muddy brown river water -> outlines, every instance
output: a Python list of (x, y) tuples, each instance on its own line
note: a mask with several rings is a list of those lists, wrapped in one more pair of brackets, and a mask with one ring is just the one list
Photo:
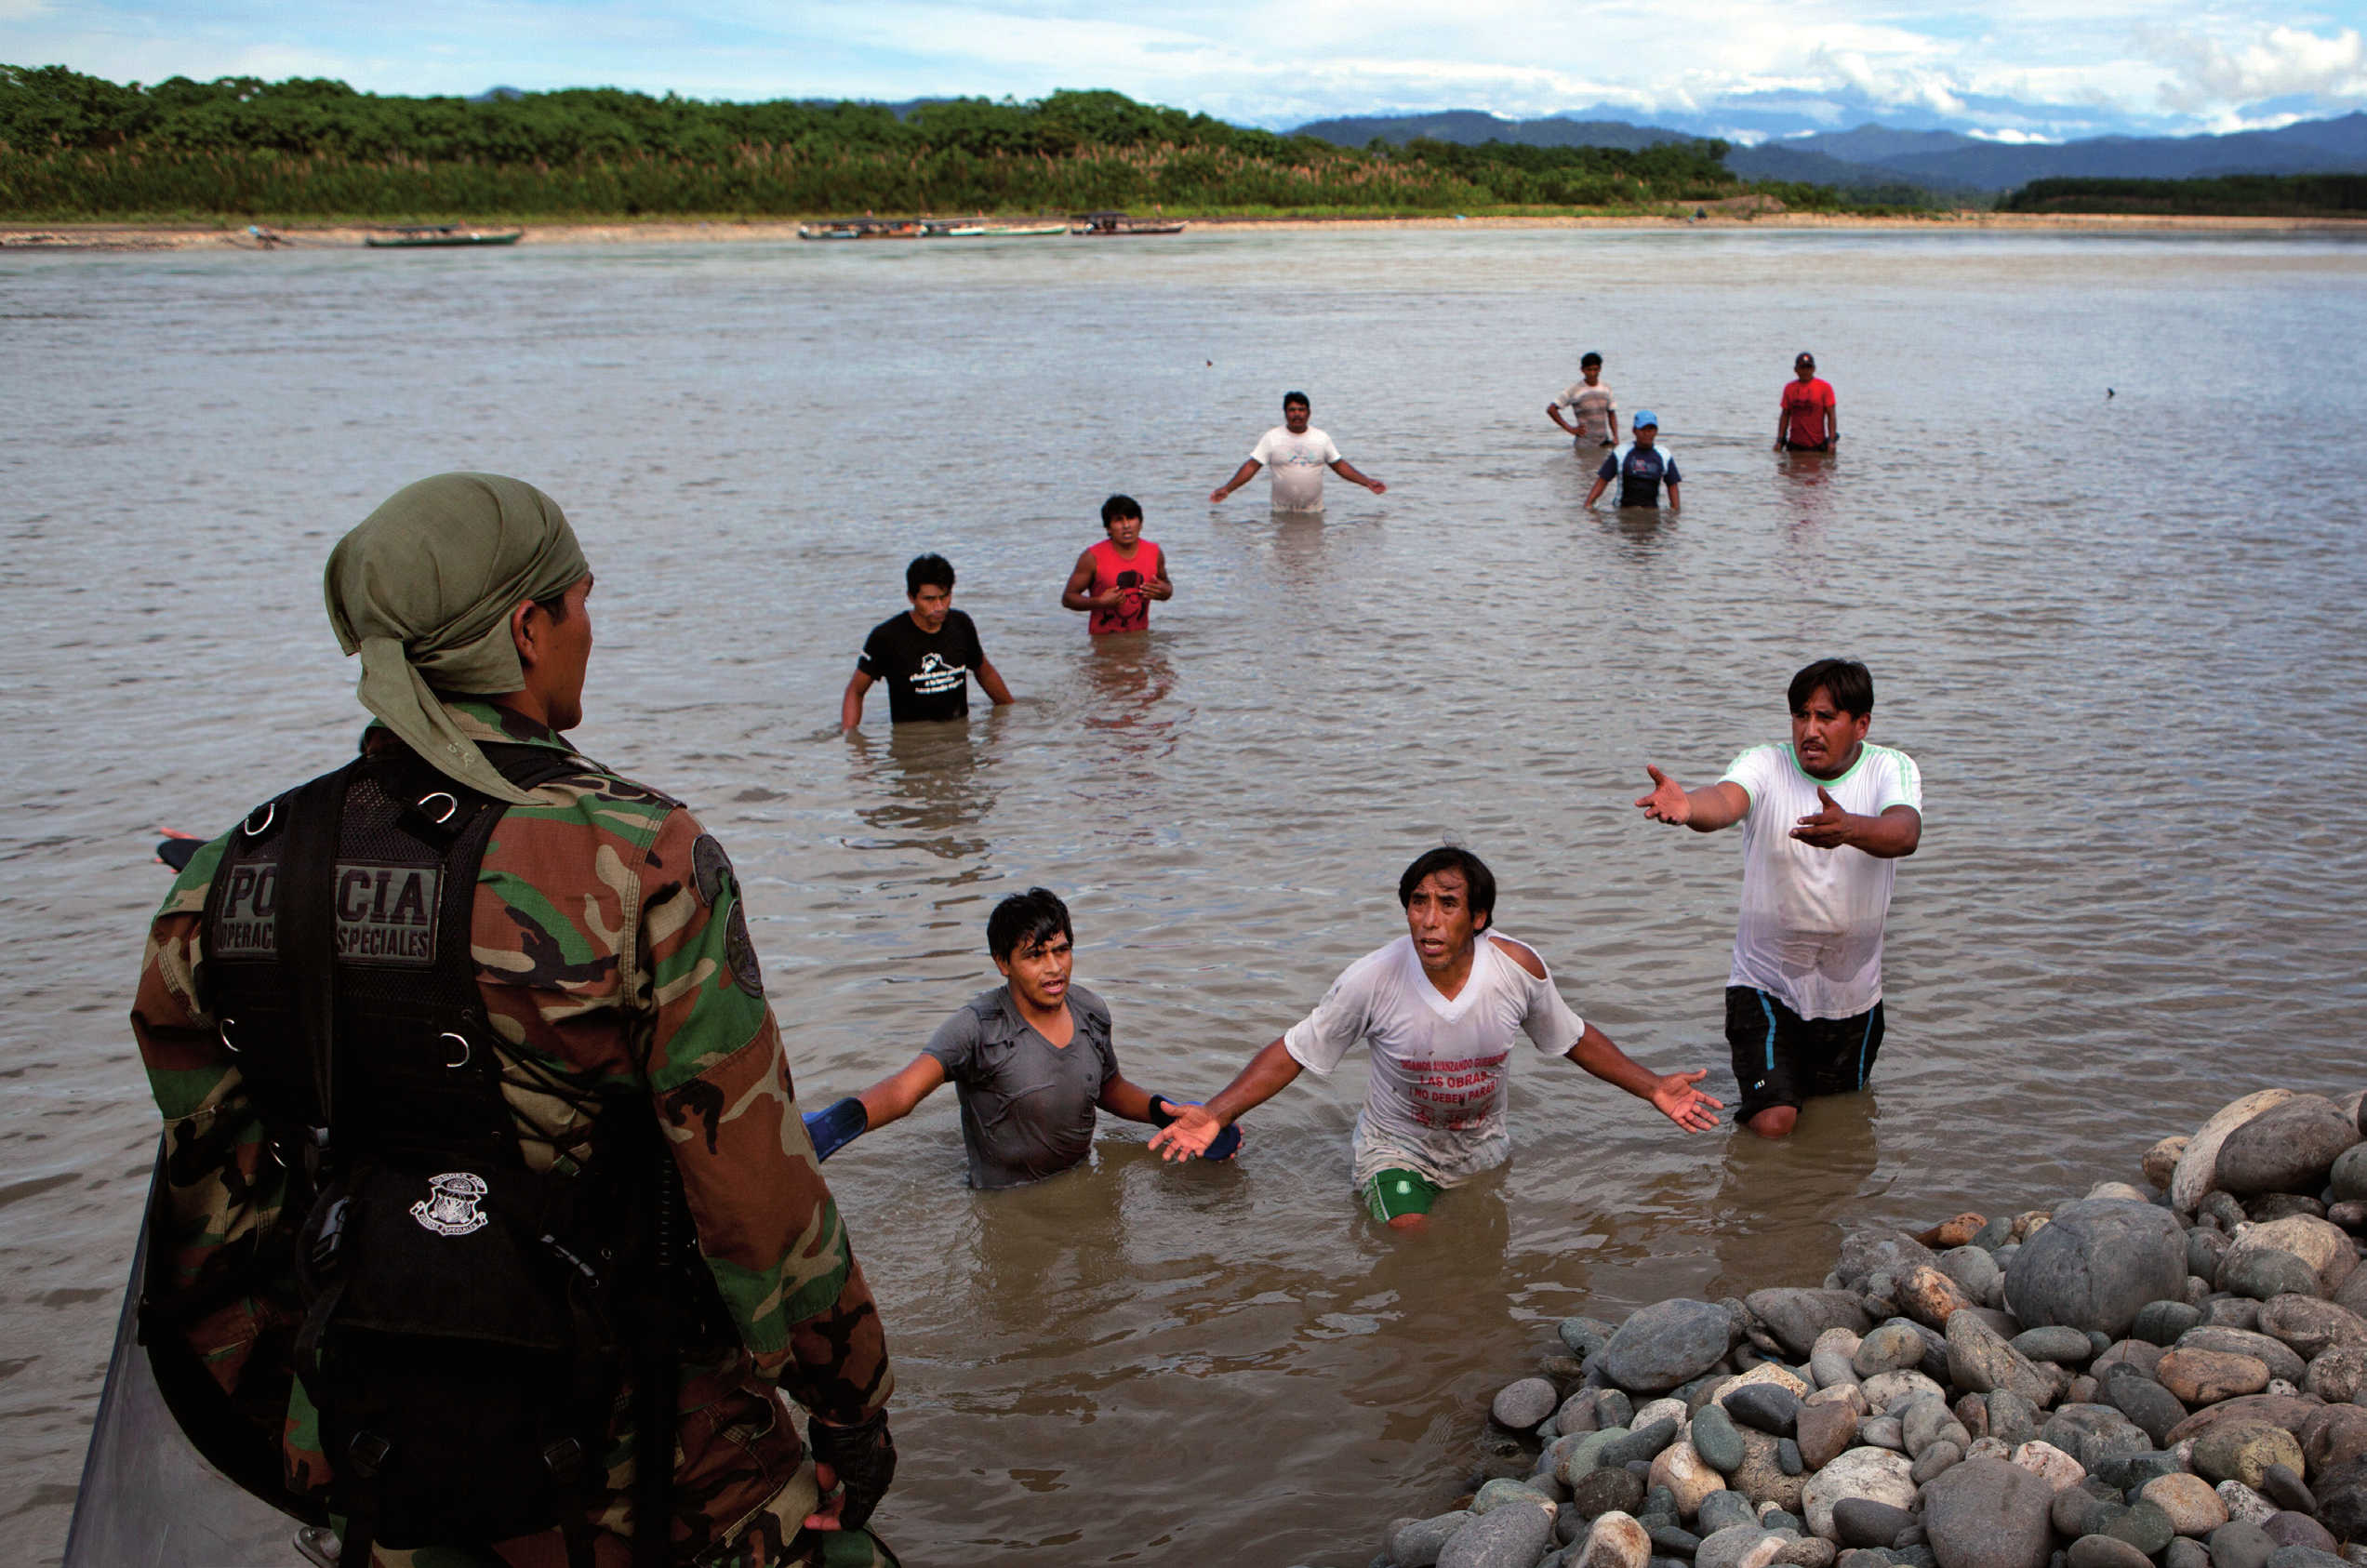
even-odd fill
[[(1363, 1563), (1391, 1515), (1437, 1511), (1457, 1493), (1490, 1392), (1525, 1369), (1557, 1317), (1821, 1278), (1844, 1222), (2037, 1206), (2133, 1174), (2139, 1150), (2250, 1087), (2356, 1088), (2367, 957), (2360, 524), (2367, 476), (2367, 245), (2340, 239), (1723, 231), (1208, 234), (1123, 245), (539, 246), (510, 253), (0, 257), (0, 909), (12, 999), (0, 1032), (0, 1562), (54, 1561), (73, 1499), (154, 1132), (124, 1017), (162, 870), (146, 863), (149, 823), (217, 831), (267, 793), (339, 761), (361, 723), (317, 590), (328, 543), (403, 482), (452, 467), (515, 472), (563, 500), (600, 576), (586, 750), (690, 800), (735, 855), (803, 1101), (818, 1106), (902, 1064), (991, 971), (982, 924), (1004, 893), (1044, 882), (1073, 906), (1081, 980), (1110, 1001), (1129, 1075), (1175, 1095), (1208, 1093), (1400, 924), (1395, 873), (1444, 833), (1496, 867), (1501, 927), (1540, 949), (1576, 1008), (1653, 1064), (1706, 1066), (1730, 1098), (1720, 1003), (1740, 871), (1738, 841), (1650, 828), (1630, 806), (1650, 759), (1695, 784), (1782, 726), (1789, 673), (1828, 652), (1864, 658), (1878, 678), (1874, 735), (1921, 760), (1928, 829), (1891, 912), (1888, 1041), (1871, 1096), (1815, 1106), (1789, 1146), (1677, 1130), (1569, 1066), (1520, 1054), (1509, 1166), (1448, 1199), (1431, 1233), (1404, 1239), (1361, 1218), (1346, 1189), (1360, 1070), (1302, 1082), (1253, 1118), (1237, 1164), (1170, 1170), (1106, 1120), (1093, 1166), (1020, 1191), (967, 1192), (950, 1093), (829, 1166), (892, 1335), (903, 1467), (882, 1527), (913, 1564)], [(941, 550), (1018, 705), (951, 730), (836, 734), (836, 698), (866, 628), (899, 607), (902, 562)], [(1594, 348), (1625, 412), (1653, 406), (1686, 478), (1682, 519), (1583, 512), (1584, 474), (1541, 409)], [(1139, 497), (1177, 583), (1148, 637), (1096, 647), (1056, 595), (1111, 489)], [(1290, 387), (1387, 497), (1334, 483), (1321, 520), (1207, 502)], [(1804, 345), (1839, 391), (1844, 455), (1789, 468), (1767, 451), (1778, 386)]]

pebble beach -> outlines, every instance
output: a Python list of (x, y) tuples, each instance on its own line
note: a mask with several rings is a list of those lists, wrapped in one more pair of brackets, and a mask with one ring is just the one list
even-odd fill
[(1965, 1213), (1918, 1234), (1875, 1228), (1851, 1232), (1821, 1288), (1760, 1289), (1737, 1299), (1659, 1301), (1616, 1324), (1569, 1317), (1536, 1372), (1504, 1386), (1490, 1407), (1469, 1497), (1445, 1514), (1390, 1521), (1372, 1568), (2367, 1568), (2367, 1095), (2339, 1100), (2270, 1088), (2233, 1101), (2189, 1136), (2167, 1137), (2143, 1153), (2143, 1185), (2108, 1181), (2076, 1201), (1993, 1217)]

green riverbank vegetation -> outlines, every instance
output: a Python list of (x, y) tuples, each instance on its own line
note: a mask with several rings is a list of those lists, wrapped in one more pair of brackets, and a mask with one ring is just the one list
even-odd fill
[(2020, 187), (1999, 200), (2001, 211), (2088, 215), (2228, 216), (2288, 218), (2367, 218), (2367, 174), (2307, 174), (2304, 175), (2237, 175), (2183, 179), (2068, 178), (2041, 179)]
[(1240, 126), (1102, 91), (1057, 93), (1032, 103), (957, 99), (894, 110), (853, 102), (711, 102), (605, 89), (492, 93), (480, 100), (361, 94), (339, 81), (231, 79), (120, 85), (58, 67), (0, 67), (0, 217), (20, 221), (560, 219), (781, 218), (871, 213), (1060, 213), (1112, 208), (1194, 215), (1425, 215), (1589, 210), (1635, 213), (1765, 193), (1815, 211), (1861, 208), (1821, 186), (1749, 187), (1723, 165), (1726, 143), (1702, 140), (1630, 150), (1426, 142), (1353, 149)]

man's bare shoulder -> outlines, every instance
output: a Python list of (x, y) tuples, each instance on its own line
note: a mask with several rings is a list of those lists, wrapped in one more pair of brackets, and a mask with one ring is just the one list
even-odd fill
[(1497, 949), (1533, 977), (1541, 980), (1547, 978), (1547, 970), (1539, 955), (1527, 946), (1509, 937), (1491, 933), (1490, 937)]

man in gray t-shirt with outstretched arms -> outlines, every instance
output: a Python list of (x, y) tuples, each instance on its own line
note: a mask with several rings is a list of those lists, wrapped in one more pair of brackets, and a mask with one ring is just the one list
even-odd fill
[[(941, 1025), (922, 1054), (900, 1071), (806, 1118), (818, 1152), (823, 1159), (861, 1133), (901, 1118), (948, 1080), (956, 1085), (970, 1186), (983, 1188), (1013, 1187), (1057, 1174), (1083, 1162), (1090, 1150), (1097, 1109), (1126, 1120), (1165, 1125), (1177, 1105), (1125, 1080), (1115, 1057), (1110, 1009), (1097, 995), (1071, 983), (1073, 936), (1068, 909), (1053, 893), (1038, 886), (1002, 900), (988, 924), (989, 949), (1006, 984), (977, 994)], [(1238, 1145), (1238, 1137), (1209, 1150), (1208, 1158), (1227, 1158)]]

